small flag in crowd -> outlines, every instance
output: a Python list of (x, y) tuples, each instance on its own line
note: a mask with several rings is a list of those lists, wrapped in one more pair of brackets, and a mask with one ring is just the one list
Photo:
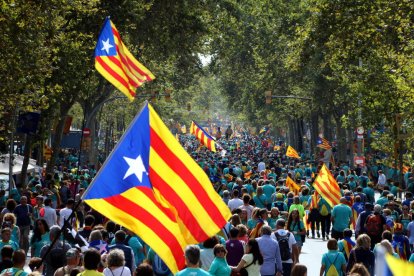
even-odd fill
[(137, 61), (133, 55), (131, 54), (122, 41), (119, 33), (115, 26), (108, 17), (107, 17), (101, 30), (95, 50), (95, 67), (99, 73), (111, 83), (120, 91), (128, 97), (130, 101), (134, 100), (136, 88), (142, 85), (144, 82), (153, 80), (155, 77), (144, 65)]
[(260, 129), (259, 134), (259, 135), (268, 131), (268, 127), (266, 126), (264, 126), (264, 127)]
[(195, 122), (193, 120), (190, 129), (190, 133), (196, 136), (196, 137), (200, 142), (201, 144), (205, 146), (211, 151), (216, 152), (216, 143), (214, 138), (207, 133), (209, 132), (206, 131)]
[(274, 151), (279, 151), (281, 148), (281, 146), (275, 145), (274, 147)]
[(288, 157), (300, 159), (300, 157), (296, 150), (293, 148), (294, 147), (288, 146), (286, 153), (287, 158)]
[(322, 137), (318, 137), (317, 142), (317, 147), (327, 150), (328, 150), (332, 148), (328, 140)]
[(297, 184), (296, 184), (294, 180), (293, 180), (288, 176), (287, 175), (286, 182), (286, 187), (288, 187), (290, 191), (294, 192), (296, 196), (297, 194), (298, 196), (298, 194), (300, 190), (300, 186)]
[(341, 195), (340, 189), (335, 179), (325, 164), (324, 164), (321, 169), (313, 184), (313, 186), (318, 193), (329, 203), (331, 207), (332, 207), (340, 203), (340, 199)]
[(218, 233), (227, 222), (231, 215), (230, 210), (215, 191), (208, 177), (203, 170), (190, 156), (175, 138), (150, 104), (146, 103), (140, 114), (136, 116), (97, 175), (82, 197), (88, 205), (113, 221), (127, 228), (135, 233), (158, 254), (174, 274), (185, 266), (184, 249), (187, 245), (199, 243)]

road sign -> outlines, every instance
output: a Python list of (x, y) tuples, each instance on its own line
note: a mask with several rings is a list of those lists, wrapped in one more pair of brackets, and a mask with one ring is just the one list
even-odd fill
[(360, 165), (361, 167), (365, 167), (365, 157), (363, 156), (355, 156), (354, 159), (354, 164), (356, 165)]
[(87, 137), (91, 134), (91, 132), (89, 128), (84, 128), (83, 130), (83, 134), (86, 138)]
[(357, 128), (357, 134), (359, 135), (363, 135), (365, 131), (363, 127), (361, 126)]

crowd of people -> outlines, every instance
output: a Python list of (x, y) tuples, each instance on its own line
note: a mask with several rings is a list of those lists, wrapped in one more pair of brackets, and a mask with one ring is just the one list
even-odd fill
[[(332, 206), (314, 190), (312, 184), (321, 166), (318, 160), (302, 161), (285, 157), (283, 147), (276, 150), (274, 142), (266, 137), (245, 135), (241, 137), (222, 137), (219, 141), (222, 152), (212, 153), (201, 147), (191, 135), (181, 135), (180, 142), (209, 177), (216, 190), (232, 212), (232, 216), (220, 233), (197, 245), (188, 246), (185, 251), (186, 267), (176, 275), (279, 275), (290, 276), (307, 275), (307, 267), (299, 262), (302, 248), (307, 239), (319, 239), (326, 242), (327, 252), (321, 255), (320, 275), (374, 275), (376, 255), (384, 250), (398, 258), (414, 262), (413, 248), (414, 244), (414, 204), (412, 188), (414, 182), (411, 170), (405, 174), (403, 184), (394, 180), (395, 171), (375, 162), (364, 168), (358, 166), (353, 170), (346, 163), (330, 164), (330, 168), (340, 187), (342, 196), (338, 205)], [(83, 203), (80, 199), (96, 173), (92, 167), (85, 167), (78, 171), (75, 159), (64, 158), (53, 174), (31, 176), (27, 186), (12, 190), (7, 197), (4, 191), (0, 192), (1, 213), (0, 270), (3, 275), (28, 275), (26, 258), (30, 258), (28, 264), (32, 275), (105, 275), (109, 276), (148, 275), (168, 275), (172, 274), (161, 258), (138, 237), (126, 228), (117, 225)], [(301, 188), (297, 192), (286, 186), (286, 180), (289, 176)], [(77, 235), (65, 229), (78, 229)], [(380, 192), (379, 199), (374, 196)]]

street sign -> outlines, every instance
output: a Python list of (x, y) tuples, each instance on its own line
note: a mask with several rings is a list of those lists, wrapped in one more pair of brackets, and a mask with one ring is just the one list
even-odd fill
[(363, 156), (355, 156), (354, 159), (354, 164), (356, 165), (360, 165), (361, 167), (365, 167), (365, 157)]
[(87, 137), (91, 134), (91, 132), (89, 128), (84, 128), (83, 130), (83, 134), (86, 138)]
[(363, 127), (361, 126), (356, 129), (358, 130), (356, 130), (358, 135), (363, 135), (365, 131)]

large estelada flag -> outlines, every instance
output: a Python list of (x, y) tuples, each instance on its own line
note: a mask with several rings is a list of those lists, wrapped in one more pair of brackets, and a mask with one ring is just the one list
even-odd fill
[(119, 33), (115, 26), (108, 17), (105, 21), (97, 42), (95, 50), (95, 67), (97, 71), (132, 101), (134, 99), (136, 89), (144, 83), (144, 82), (153, 80), (155, 77), (152, 73), (131, 54), (122, 41)]
[(298, 194), (300, 190), (300, 186), (293, 180), (288, 176), (287, 175), (286, 182), (286, 187), (288, 187), (290, 191), (294, 192), (295, 195), (299, 195)]
[(196, 137), (200, 142), (201, 144), (205, 146), (211, 151), (216, 152), (216, 143), (214, 138), (208, 134), (209, 133), (196, 123), (197, 122), (192, 121), (190, 129), (190, 133), (196, 136)]
[(296, 150), (293, 147), (289, 146), (288, 147), (286, 151), (286, 156), (289, 157), (293, 158), (300, 159), (300, 157)]
[(218, 233), (230, 217), (231, 213), (214, 189), (208, 177), (201, 168), (182, 147), (160, 118), (148, 102), (135, 118), (83, 196), (87, 204), (113, 221), (133, 231), (161, 257), (173, 273), (185, 267), (184, 248), (190, 244), (197, 244)]
[(315, 180), (313, 184), (313, 186), (318, 193), (329, 203), (331, 207), (332, 207), (340, 203), (341, 194), (340, 189), (335, 179), (325, 164), (324, 164), (320, 170), (318, 175)]

